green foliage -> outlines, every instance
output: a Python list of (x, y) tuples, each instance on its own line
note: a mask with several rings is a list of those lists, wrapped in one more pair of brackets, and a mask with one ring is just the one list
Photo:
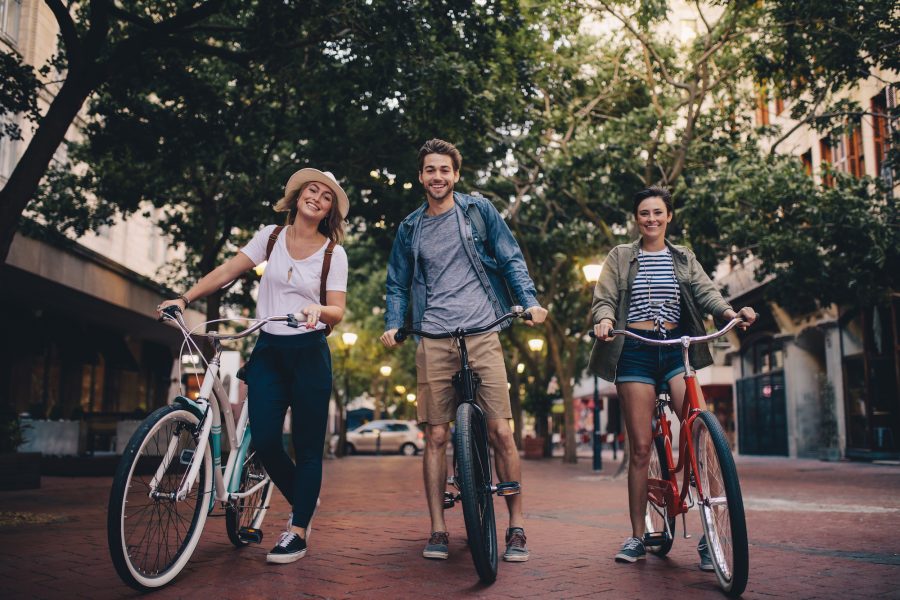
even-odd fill
[(39, 82), (34, 71), (30, 66), (23, 64), (19, 55), (13, 52), (2, 51), (0, 55), (0, 138), (6, 136), (13, 140), (22, 140), (21, 129), (14, 121), (15, 115), (23, 114), (28, 121), (35, 121), (39, 116), (37, 101), (37, 93), (39, 86)]
[(888, 0), (871, 0), (864, 3), (848, 0), (821, 2), (814, 0), (776, 0), (765, 2), (765, 14), (760, 27), (761, 41), (754, 46), (755, 69), (759, 78), (771, 82), (784, 97), (793, 99), (792, 113), (795, 118), (802, 118), (811, 108), (825, 100), (830, 95), (867, 78), (874, 69), (900, 71), (900, 54), (897, 50), (897, 41), (900, 37), (900, 16), (895, 2)]
[(775, 276), (778, 283), (767, 288), (770, 297), (795, 314), (801, 314), (832, 303), (850, 307), (870, 306), (885, 300), (891, 289), (897, 289), (900, 258), (896, 208), (888, 195), (877, 191), (879, 182), (834, 173), (834, 187), (820, 187), (804, 172), (801, 163), (790, 157), (762, 156), (754, 145), (748, 144), (743, 151), (718, 168), (694, 179), (684, 193), (688, 198), (688, 209), (696, 223), (703, 214), (708, 220), (707, 230), (701, 233), (692, 231), (692, 240), (709, 255), (733, 255), (737, 261), (752, 256), (759, 260), (754, 272), (759, 281)]

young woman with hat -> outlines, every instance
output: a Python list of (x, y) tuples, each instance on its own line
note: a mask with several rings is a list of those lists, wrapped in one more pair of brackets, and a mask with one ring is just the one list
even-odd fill
[[(274, 210), (287, 213), (286, 226), (269, 225), (260, 230), (239, 253), (209, 273), (179, 298), (161, 303), (158, 311), (175, 304), (184, 310), (189, 303), (208, 295), (262, 262), (268, 260), (259, 288), (256, 318), (300, 312), (307, 318), (300, 328), (291, 328), (282, 323), (270, 323), (264, 326), (247, 367), (248, 399), (254, 446), (272, 480), (292, 506), (288, 527), (267, 557), (270, 563), (290, 563), (306, 555), (311, 520), (317, 506), (322, 474), (322, 458), (332, 381), (331, 358), (325, 337), (330, 328), (342, 320), (345, 307), (348, 265), (345, 251), (339, 244), (343, 238), (343, 222), (349, 210), (349, 198), (331, 173), (305, 167), (294, 173), (286, 184), (284, 197), (275, 204)], [(288, 457), (282, 445), (282, 427), (288, 406), (292, 409), (292, 432), (297, 464)]]

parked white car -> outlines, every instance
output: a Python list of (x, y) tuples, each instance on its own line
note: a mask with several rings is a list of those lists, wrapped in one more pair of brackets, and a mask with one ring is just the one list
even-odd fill
[(365, 424), (347, 433), (347, 441), (346, 454), (352, 454), (362, 452), (400, 453), (409, 456), (415, 455), (420, 451), (424, 450), (424, 434), (419, 428), (415, 421), (392, 420), (377, 420)]

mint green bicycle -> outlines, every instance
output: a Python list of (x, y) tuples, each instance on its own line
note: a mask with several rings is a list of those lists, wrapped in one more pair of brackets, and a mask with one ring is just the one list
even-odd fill
[[(208, 363), (197, 400), (178, 395), (169, 406), (156, 410), (143, 421), (131, 438), (116, 471), (109, 500), (107, 529), (110, 554), (117, 573), (131, 587), (144, 591), (162, 587), (174, 579), (186, 565), (198, 543), (207, 518), (219, 501), (225, 510), (225, 519), (229, 540), (238, 547), (262, 541), (262, 526), (273, 489), (271, 481), (253, 449), (247, 410), (235, 421), (228, 395), (219, 377), (221, 341), (246, 337), (269, 322), (282, 321), (295, 328), (300, 324), (293, 314), (257, 321), (247, 329), (236, 334), (202, 333), (214, 344), (215, 354)], [(163, 319), (180, 329), (192, 354), (202, 355), (178, 308), (172, 305), (163, 312)], [(230, 450), (226, 464), (222, 464), (222, 423)]]

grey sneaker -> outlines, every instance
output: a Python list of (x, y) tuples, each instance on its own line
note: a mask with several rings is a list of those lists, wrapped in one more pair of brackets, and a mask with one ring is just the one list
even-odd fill
[(503, 555), (503, 560), (509, 562), (524, 562), (529, 559), (530, 553), (526, 546), (526, 536), (523, 528), (517, 527), (507, 529), (505, 540), (506, 542), (506, 549)]
[(707, 571), (711, 572), (715, 570), (715, 568), (711, 558), (709, 547), (705, 535), (703, 535), (699, 541), (697, 549), (700, 559), (699, 568), (703, 571)]
[(631, 537), (626, 539), (620, 551), (615, 556), (616, 562), (624, 562), (633, 563), (646, 557), (646, 551), (643, 543), (639, 538)]
[(434, 559), (447, 559), (449, 555), (449, 536), (448, 532), (433, 532), (430, 537), (428, 542), (423, 551), (423, 557)]

